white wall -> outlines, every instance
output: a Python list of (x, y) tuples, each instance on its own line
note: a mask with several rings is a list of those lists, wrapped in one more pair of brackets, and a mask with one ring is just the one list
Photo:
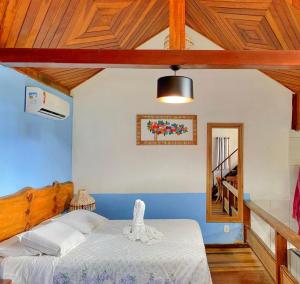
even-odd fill
[[(288, 198), (289, 171), (288, 162), (289, 131), (291, 118), (291, 92), (276, 82), (255, 70), (182, 70), (178, 72), (194, 79), (194, 102), (186, 105), (169, 105), (156, 102), (156, 82), (159, 77), (172, 73), (167, 70), (151, 70), (107, 69), (84, 83), (72, 91), (74, 98), (73, 161), (73, 179), (77, 187), (83, 187), (94, 193), (172, 192), (206, 192), (206, 122), (244, 122), (244, 189), (253, 199)], [(136, 146), (135, 120), (137, 114), (198, 114), (198, 146)], [(188, 29), (195, 43), (195, 49), (219, 49), (217, 46), (195, 32)], [(162, 48), (166, 31), (144, 44), (142, 48)]]
[[(293, 199), (300, 166), (300, 132), (293, 131), (291, 130), (289, 134), (289, 171), (290, 177), (289, 184), (287, 184), (286, 189), (290, 192), (287, 198), (278, 200), (272, 198), (272, 197), (268, 200), (256, 200), (256, 203), (262, 208), (286, 225), (288, 226), (296, 232), (298, 232), (298, 225), (296, 220), (292, 218), (293, 203)], [(262, 239), (269, 248), (275, 253), (275, 231), (267, 224), (260, 218), (254, 214), (251, 214), (251, 224), (252, 228)]]

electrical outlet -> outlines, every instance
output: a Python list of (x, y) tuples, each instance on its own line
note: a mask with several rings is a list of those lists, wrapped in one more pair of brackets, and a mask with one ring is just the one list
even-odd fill
[(224, 225), (224, 233), (229, 233), (230, 232), (230, 228), (229, 225)]

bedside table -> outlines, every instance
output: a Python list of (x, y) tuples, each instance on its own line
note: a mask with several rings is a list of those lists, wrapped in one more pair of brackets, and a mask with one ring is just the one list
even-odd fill
[(2, 279), (4, 280), (0, 279), (0, 284), (12, 284), (12, 280), (6, 279), (7, 280)]

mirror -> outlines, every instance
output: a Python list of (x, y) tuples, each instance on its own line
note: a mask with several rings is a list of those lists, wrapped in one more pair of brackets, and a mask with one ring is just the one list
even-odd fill
[(243, 210), (243, 124), (239, 123), (208, 123), (207, 128), (207, 221), (214, 222), (242, 222)]

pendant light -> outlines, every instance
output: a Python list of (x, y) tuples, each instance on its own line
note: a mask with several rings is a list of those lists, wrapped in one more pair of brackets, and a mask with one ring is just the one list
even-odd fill
[(188, 103), (193, 101), (193, 83), (192, 79), (187, 77), (181, 76), (176, 76), (176, 72), (180, 69), (178, 65), (172, 65), (171, 68), (175, 73), (175, 76), (165, 76), (158, 79), (157, 90), (157, 101), (165, 103)]

